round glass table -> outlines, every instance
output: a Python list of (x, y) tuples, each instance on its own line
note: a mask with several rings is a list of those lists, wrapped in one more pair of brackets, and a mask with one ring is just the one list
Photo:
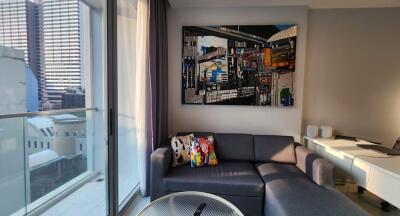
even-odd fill
[(243, 216), (240, 210), (228, 201), (222, 198), (212, 194), (200, 192), (192, 191), (188, 191), (184, 192), (180, 192), (171, 194), (160, 198), (152, 202), (139, 213), (138, 216), (159, 216), (163, 215), (180, 216), (224, 216)]

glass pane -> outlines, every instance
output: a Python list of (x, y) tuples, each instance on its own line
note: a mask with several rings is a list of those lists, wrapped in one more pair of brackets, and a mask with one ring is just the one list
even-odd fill
[[(0, 2), (0, 99), (0, 172), (0, 215), (19, 215), (38, 210), (44, 215), (107, 215), (106, 162), (107, 154), (106, 93), (106, 66), (105, 61), (106, 45), (105, 0), (9, 0)], [(5, 115), (13, 113), (18, 115)]]
[[(75, 184), (79, 185), (76, 190), (60, 201), (45, 211), (44, 215), (57, 215), (61, 213), (69, 215), (76, 215), (77, 211), (82, 212), (96, 212), (96, 215), (105, 215), (106, 211), (105, 200), (105, 194), (104, 167), (105, 161), (103, 153), (95, 153), (104, 151), (104, 145), (95, 145), (95, 125), (96, 121), (95, 116), (101, 114), (96, 110), (89, 110), (90, 111), (64, 113), (51, 115), (45, 115), (29, 117), (25, 118), (25, 149), (27, 156), (27, 199), (28, 203), (27, 210), (31, 211), (48, 202), (56, 196), (73, 188)], [(68, 206), (68, 212), (64, 209)], [(96, 160), (99, 164), (95, 165)], [(85, 201), (85, 205), (81, 204)]]
[(25, 193), (25, 164), (23, 138), (23, 118), (9, 118), (7, 119), (0, 119), (0, 201), (0, 215), (10, 215), (17, 216), (26, 214), (25, 202), (26, 198)]
[(126, 201), (129, 200), (136, 190), (139, 182), (138, 175), (137, 152), (135, 112), (135, 86), (136, 48), (135, 44), (136, 40), (136, 1), (126, 0), (118, 0), (118, 15), (117, 19), (118, 39), (118, 168), (119, 200), (120, 209), (122, 208)]

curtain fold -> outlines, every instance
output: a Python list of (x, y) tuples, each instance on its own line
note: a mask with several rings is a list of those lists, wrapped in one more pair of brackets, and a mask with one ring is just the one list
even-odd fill
[(150, 71), (151, 81), (153, 129), (153, 150), (166, 144), (168, 140), (168, 57), (167, 24), (167, 14), (168, 0), (150, 0), (150, 29), (149, 33), (150, 49)]
[(149, 68), (149, 4), (148, 0), (138, 0), (137, 7), (137, 25), (136, 48), (136, 74), (135, 81), (136, 88), (134, 105), (135, 103), (135, 109), (137, 138), (138, 158), (138, 168), (141, 194), (145, 196), (149, 194), (149, 184), (150, 154), (152, 150), (153, 137), (152, 132), (153, 124), (152, 126), (151, 97), (151, 88)]
[(168, 70), (167, 47), (167, 9), (168, 3), (163, 0), (138, 0), (137, 13), (137, 38), (136, 42), (137, 46), (136, 84), (137, 88), (135, 100), (136, 109), (137, 132), (138, 148), (139, 174), (141, 194), (144, 196), (149, 196), (150, 166), (150, 155), (152, 151), (165, 144), (168, 139)]

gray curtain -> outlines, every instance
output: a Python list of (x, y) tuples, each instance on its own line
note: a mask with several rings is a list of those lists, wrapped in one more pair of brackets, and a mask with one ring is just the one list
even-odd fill
[[(169, 6), (167, 0), (149, 0), (150, 13), (149, 22), (149, 67), (150, 89), (148, 89), (146, 96), (146, 105), (152, 112), (145, 118), (150, 122), (147, 135), (148, 144), (147, 145), (149, 154), (157, 148), (166, 144), (168, 140), (168, 60), (167, 56), (168, 54), (167, 47), (168, 49), (167, 32), (167, 7)], [(147, 164), (149, 165), (146, 171), (146, 195), (149, 195), (150, 187), (149, 189), (150, 173), (150, 157), (147, 157)]]
[(167, 47), (168, 49), (167, 32), (167, 11), (168, 4), (167, 0), (150, 0), (150, 23), (149, 27), (150, 47), (150, 72), (151, 82), (153, 129), (153, 150), (165, 144), (168, 139), (168, 57), (167, 59), (168, 54)]

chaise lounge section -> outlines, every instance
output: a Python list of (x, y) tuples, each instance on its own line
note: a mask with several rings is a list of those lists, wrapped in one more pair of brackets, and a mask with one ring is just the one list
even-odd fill
[[(215, 149), (219, 162), (218, 166), (212, 166), (193, 168), (188, 164), (177, 167), (171, 167), (172, 150), (169, 144), (153, 152), (151, 156), (151, 201), (168, 194), (183, 191), (200, 191), (215, 194), (233, 203), (246, 215), (271, 215), (275, 216), (290, 215), (369, 215), (350, 200), (334, 190), (334, 166), (299, 144), (295, 144), (293, 137), (287, 136), (214, 133), (193, 133), (197, 136), (215, 136)], [(189, 133), (178, 133), (178, 135), (184, 135)]]

